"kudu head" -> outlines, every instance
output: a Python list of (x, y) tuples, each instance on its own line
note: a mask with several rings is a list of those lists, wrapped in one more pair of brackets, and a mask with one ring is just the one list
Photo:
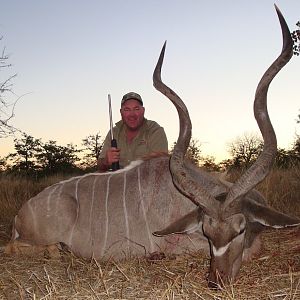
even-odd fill
[(170, 160), (170, 169), (175, 186), (188, 198), (196, 204), (198, 208), (173, 223), (163, 230), (155, 232), (155, 236), (164, 236), (170, 234), (190, 233), (198, 231), (202, 231), (209, 241), (211, 252), (211, 259), (210, 270), (208, 278), (209, 286), (214, 287), (234, 280), (240, 268), (244, 251), (252, 243), (250, 235), (253, 229), (262, 228), (266, 226), (276, 228), (300, 225), (300, 220), (286, 215), (269, 208), (261, 201), (256, 201), (251, 195), (257, 193), (252, 189), (269, 174), (277, 151), (277, 143), (275, 133), (268, 115), (267, 104), (267, 94), (269, 85), (275, 76), (292, 57), (293, 45), (289, 29), (279, 9), (275, 6), (282, 30), (283, 42), (282, 52), (265, 73), (259, 83), (256, 92), (254, 104), (254, 114), (264, 141), (264, 148), (257, 160), (232, 186), (228, 187), (228, 192), (216, 198), (209, 193), (204, 186), (200, 186), (185, 166), (184, 157), (190, 142), (192, 126), (188, 111), (184, 103), (176, 93), (161, 81), (161, 70), (166, 44), (164, 44), (153, 75), (153, 83), (155, 88), (166, 96), (174, 105), (178, 112), (180, 123), (180, 129), (179, 136)]

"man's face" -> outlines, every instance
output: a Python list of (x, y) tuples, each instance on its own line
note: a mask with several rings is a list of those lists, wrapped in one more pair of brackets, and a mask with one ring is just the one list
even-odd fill
[(126, 124), (129, 130), (136, 130), (140, 128), (143, 123), (144, 117), (144, 113), (145, 109), (144, 108), (140, 103), (140, 102), (134, 99), (128, 99), (122, 106), (120, 110), (123, 122)]

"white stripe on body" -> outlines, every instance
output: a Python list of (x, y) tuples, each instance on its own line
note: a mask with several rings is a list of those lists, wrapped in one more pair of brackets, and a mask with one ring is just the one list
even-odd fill
[(146, 224), (147, 233), (150, 245), (150, 252), (154, 252), (155, 251), (155, 247), (153, 242), (152, 235), (150, 231), (149, 225), (145, 209), (142, 192), (141, 185), (140, 171), (140, 167), (138, 167), (138, 185), (140, 198), (141, 206), (143, 214), (144, 220)]
[(109, 191), (110, 184), (110, 180), (112, 176), (112, 174), (108, 177), (107, 182), (106, 194), (105, 201), (105, 224), (104, 241), (103, 246), (101, 250), (101, 256), (103, 256), (106, 248), (108, 235), (109, 223), (108, 205)]
[(92, 197), (90, 206), (89, 219), (90, 220), (89, 229), (88, 231), (90, 236), (89, 235), (89, 239), (91, 240), (91, 247), (93, 250), (94, 242), (92, 228), (92, 222), (93, 220), (92, 215), (94, 206), (95, 192), (95, 185), (98, 178), (96, 177), (95, 177), (93, 182), (92, 191)]
[(32, 206), (31, 203), (28, 205), (30, 211), (32, 220), (33, 220), (33, 224), (34, 232), (39, 232), (37, 225), (36, 215), (35, 214)]
[(47, 200), (46, 216), (47, 217), (51, 216), (50, 215), (49, 213), (51, 212), (50, 202), (53, 194), (57, 189), (60, 186), (56, 185), (58, 186), (54, 186), (56, 187), (52, 189), (48, 195)]
[[(14, 226), (14, 236), (13, 234), (14, 240), (18, 238), (19, 237), (19, 233), (16, 229), (16, 226)], [(14, 224), (16, 224), (17, 218), (17, 214), (14, 219)]]
[(56, 201), (55, 202), (54, 211), (55, 209), (55, 216), (57, 213), (57, 207), (60, 201), (61, 201), (61, 197), (63, 186), (63, 184), (59, 184), (61, 185), (57, 185), (59, 186), (59, 190)]
[(129, 245), (130, 238), (129, 225), (128, 218), (128, 214), (126, 204), (126, 172), (124, 172), (124, 177), (123, 194), (123, 205), (125, 221), (126, 231), (127, 243), (128, 251), (130, 248), (130, 243)]
[(85, 177), (83, 176), (81, 177), (77, 177), (78, 180), (76, 181), (75, 186), (75, 199), (77, 204), (76, 211), (76, 217), (74, 223), (70, 232), (69, 241), (69, 245), (72, 245), (72, 240), (75, 228), (76, 227), (79, 215), (80, 205), (79, 206), (78, 193), (78, 188), (79, 182)]

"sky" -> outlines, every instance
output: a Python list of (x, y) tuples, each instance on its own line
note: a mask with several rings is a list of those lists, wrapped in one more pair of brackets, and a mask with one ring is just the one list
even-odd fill
[[(152, 86), (152, 76), (162, 45), (167, 39), (167, 46), (161, 79), (183, 99), (189, 111), (193, 127), (192, 135), (201, 145), (202, 154), (214, 156), (219, 161), (228, 157), (228, 143), (246, 133), (258, 133), (252, 107), (256, 88), (261, 76), (281, 51), (282, 43), (280, 27), (274, 7), (274, 1), (266, 0), (239, 1), (165, 0), (51, 0), (1, 1), (0, 24), (0, 35), (4, 36), (0, 44), (0, 49), (6, 48), (12, 68), (0, 72), (0, 83), (11, 74), (17, 73), (14, 83), (13, 90), (17, 97), (21, 96), (15, 109), (15, 116), (11, 124), (30, 135), (43, 141), (55, 140), (60, 145), (74, 144), (80, 147), (83, 138), (99, 132), (104, 139), (109, 127), (107, 95), (111, 94), (113, 106), (113, 118), (115, 123), (120, 119), (119, 109), (122, 96), (129, 91), (135, 91), (142, 96), (146, 110), (145, 115), (148, 119), (155, 120), (165, 129), (170, 145), (177, 139), (179, 128), (176, 110), (169, 101)], [(279, 147), (289, 148), (295, 139), (297, 128), (296, 120), (300, 107), (299, 79), (300, 57), (295, 56), (272, 82), (268, 96), (269, 113), (277, 135)], [(275, 1), (285, 17), (291, 31), (297, 29), (296, 23), (300, 18), (300, 0), (295, 0)], [(0, 157), (13, 152), (13, 137), (0, 140)]]

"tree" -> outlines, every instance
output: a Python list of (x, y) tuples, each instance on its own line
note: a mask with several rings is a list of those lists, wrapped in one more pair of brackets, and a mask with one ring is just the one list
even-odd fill
[(0, 173), (5, 171), (6, 170), (7, 166), (6, 158), (0, 158)]
[[(199, 142), (197, 139), (191, 138), (190, 143), (185, 156), (186, 158), (186, 159), (190, 160), (193, 164), (198, 165), (199, 165), (201, 158), (201, 151), (200, 147)], [(175, 141), (170, 151), (172, 153), (176, 144), (176, 142)]]
[[(36, 139), (29, 135), (23, 132), (22, 138), (14, 140), (15, 153), (9, 154), (2, 162), (0, 159), (0, 170), (16, 173), (32, 177), (36, 177), (46, 175), (50, 175), (59, 173), (66, 174), (81, 170), (76, 166), (76, 162), (80, 160), (76, 154), (81, 151), (76, 149), (76, 146), (69, 144), (66, 146), (59, 146), (56, 141), (50, 141), (46, 143), (42, 143), (40, 139)], [(8, 166), (7, 161), (11, 161), (12, 162), (11, 166)]]
[(300, 135), (298, 135), (295, 140), (294, 144), (293, 145), (292, 151), (293, 151), (299, 155), (300, 157)]
[(300, 138), (298, 137), (290, 150), (280, 149), (278, 149), (277, 154), (275, 160), (275, 167), (283, 169), (286, 169), (300, 166)]
[(300, 166), (300, 138), (299, 134), (296, 138), (291, 150), (289, 152), (290, 158), (291, 156), (292, 166)]
[(99, 132), (94, 135), (90, 135), (86, 137), (86, 138), (82, 140), (82, 144), (85, 148), (83, 150), (85, 154), (84, 154), (82, 166), (85, 168), (94, 169), (96, 166), (99, 155), (103, 146), (103, 141)]
[[(5, 79), (0, 78), (0, 138), (6, 137), (11, 134), (16, 130), (13, 126), (8, 123), (13, 118), (14, 114), (14, 108), (16, 103), (18, 99), (16, 101), (12, 101), (8, 94), (12, 94), (12, 81), (16, 74), (10, 75)], [(5, 46), (0, 55), (0, 72), (8, 68), (12, 66), (8, 61), (9, 57), (6, 53)], [(3, 38), (1, 35), (0, 42)]]
[(280, 169), (285, 169), (290, 167), (291, 165), (291, 157), (289, 151), (288, 151), (284, 149), (279, 148), (276, 155), (274, 165), (275, 166)]
[[(298, 134), (297, 133), (293, 144), (292, 147), (287, 153), (289, 157), (289, 166), (287, 167), (300, 166), (300, 135)], [(300, 124), (300, 114), (298, 114), (296, 121), (297, 124)], [(299, 21), (298, 23), (300, 23)], [(299, 25), (300, 27), (300, 24)]]
[(78, 170), (76, 163), (79, 159), (77, 154), (80, 150), (76, 150), (76, 146), (69, 144), (66, 146), (59, 146), (56, 141), (51, 141), (51, 139), (48, 143), (42, 144), (39, 153), (37, 153), (37, 161), (41, 168), (44, 175), (50, 175), (58, 173), (71, 173)]
[(300, 52), (300, 22), (299, 20), (296, 24), (296, 26), (299, 28), (295, 30), (291, 33), (292, 38), (294, 43), (293, 50), (294, 55), (295, 55), (299, 56)]
[(235, 169), (240, 168), (244, 169), (248, 169), (257, 158), (261, 152), (263, 148), (263, 143), (262, 139), (257, 136), (253, 134), (244, 134), (244, 136), (238, 137), (229, 144), (228, 149), (229, 147), (229, 152), (232, 157), (231, 162), (231, 167)]
[(208, 156), (201, 158), (201, 167), (205, 168), (208, 171), (220, 171), (222, 167), (215, 162), (215, 157), (211, 156)]
[(199, 141), (196, 139), (192, 138), (189, 145), (188, 150), (187, 148), (186, 158), (190, 160), (190, 161), (196, 165), (199, 165), (201, 158), (201, 151)]
[(36, 156), (39, 152), (41, 148), (41, 143), (40, 139), (36, 139), (29, 135), (23, 132), (22, 138), (18, 139), (14, 139), (14, 143), (15, 143), (14, 147), (17, 153), (9, 154), (7, 158), (13, 160), (13, 167), (10, 169), (13, 171), (17, 171), (23, 173), (27, 175), (31, 175), (38, 170), (39, 167), (36, 161)]

